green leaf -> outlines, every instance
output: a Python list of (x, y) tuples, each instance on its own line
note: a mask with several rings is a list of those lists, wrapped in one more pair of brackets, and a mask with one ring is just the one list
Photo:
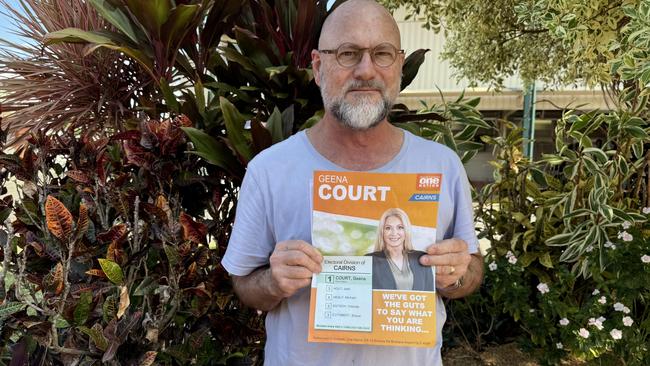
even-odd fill
[(160, 35), (161, 27), (167, 20), (169, 18), (171, 7), (169, 0), (149, 0), (145, 1), (139, 0), (127, 0), (126, 2), (130, 11), (146, 29), (147, 31), (156, 35)]
[(545, 173), (538, 169), (534, 168), (530, 168), (529, 173), (534, 182), (540, 186), (547, 186), (548, 184)]
[(418, 49), (409, 55), (404, 61), (402, 68), (402, 78), (400, 87), (400, 91), (403, 90), (410, 85), (415, 78), (418, 72), (420, 67), (425, 60), (425, 54), (431, 50), (427, 49)]
[(645, 130), (640, 127), (636, 126), (632, 126), (628, 125), (623, 127), (623, 130), (632, 136), (636, 138), (644, 139), (648, 138), (648, 134)]
[(101, 267), (103, 271), (106, 275), (109, 280), (115, 284), (123, 284), (123, 272), (119, 265), (116, 263), (107, 259), (99, 258), (98, 260)]
[(583, 150), (584, 155), (585, 154), (590, 154), (601, 164), (609, 160), (609, 159), (606, 153), (601, 150), (600, 148), (592, 147), (588, 147)]
[(161, 38), (168, 50), (176, 49), (177, 45), (182, 41), (189, 30), (189, 26), (199, 12), (200, 10), (200, 5), (190, 5), (182, 4), (175, 7), (171, 12), (167, 21), (162, 28), (162, 34)]
[(136, 288), (133, 293), (133, 296), (143, 296), (147, 295), (152, 292), (153, 292), (153, 290), (159, 286), (158, 282), (154, 280), (150, 277), (145, 277)]
[(52, 322), (56, 328), (60, 329), (67, 328), (70, 326), (70, 325), (67, 320), (62, 317), (61, 315), (57, 314), (55, 315), (54, 316)]
[(519, 257), (519, 264), (524, 268), (528, 267), (537, 257), (537, 253), (528, 252)]
[(200, 80), (197, 80), (194, 85), (194, 87), (196, 98), (196, 102), (197, 108), (200, 114), (203, 116), (205, 115), (206, 106), (206, 102), (204, 90), (204, 87)]
[(108, 342), (107, 338), (103, 334), (103, 329), (99, 323), (95, 323), (92, 328), (88, 328), (84, 326), (77, 327), (81, 332), (89, 336), (92, 340), (96, 347), (103, 351), (105, 351), (108, 347)]
[(80, 294), (80, 298), (78, 303), (74, 311), (74, 316), (75, 324), (82, 325), (86, 322), (91, 309), (92, 299), (93, 301), (93, 296), (91, 291), (85, 291)]
[(121, 52), (129, 56), (139, 63), (148, 73), (154, 81), (159, 79), (157, 77), (153, 71), (153, 61), (144, 53), (138, 49), (135, 49), (130, 47), (114, 45), (115, 44), (97, 44), (93, 47), (89, 48), (86, 54), (89, 54), (93, 52), (98, 48), (107, 48), (116, 51)]
[(45, 45), (48, 45), (63, 42), (82, 43), (105, 44), (114, 44), (115, 39), (111, 37), (107, 33), (103, 32), (87, 31), (76, 28), (66, 28), (61, 30), (48, 33), (44, 37)]
[[(19, 302), (7, 302), (7, 303), (0, 305), (0, 324), (2, 324), (2, 321), (12, 315), (23, 310), (26, 306), (27, 305)], [(0, 285), (4, 286), (4, 282), (3, 284), (0, 284)]]
[(167, 105), (171, 111), (176, 112), (180, 112), (180, 106), (176, 97), (173, 93), (173, 91), (170, 86), (168, 82), (165, 78), (160, 78), (159, 83), (164, 98)]
[(106, 0), (89, 0), (90, 4), (97, 10), (100, 15), (121, 31), (130, 39), (135, 43), (138, 44), (138, 37), (136, 34), (136, 30), (133, 24), (127, 15), (108, 1)]
[(539, 262), (544, 266), (548, 268), (553, 268), (553, 265), (551, 257), (549, 252), (545, 252), (538, 257)]
[(191, 127), (182, 127), (182, 129), (190, 139), (194, 146), (195, 151), (186, 151), (189, 153), (197, 155), (204, 159), (209, 163), (218, 166), (239, 177), (241, 172), (241, 167), (227, 146), (201, 130)]
[(224, 117), (228, 139), (235, 150), (244, 160), (246, 162), (250, 161), (254, 155), (244, 134), (244, 126), (245, 122), (244, 119), (234, 105), (224, 97), (220, 97), (220, 104)]
[(163, 243), (163, 248), (166, 255), (168, 259), (170, 266), (174, 266), (180, 262), (180, 256), (176, 248), (172, 246), (164, 244)]
[(557, 234), (546, 240), (546, 245), (551, 246), (564, 246), (568, 245), (569, 241), (572, 237), (573, 233), (564, 233), (560, 234)]
[(266, 124), (266, 128), (270, 131), (273, 143), (278, 143), (284, 139), (283, 128), (283, 124), (282, 115), (276, 106), (273, 111)]

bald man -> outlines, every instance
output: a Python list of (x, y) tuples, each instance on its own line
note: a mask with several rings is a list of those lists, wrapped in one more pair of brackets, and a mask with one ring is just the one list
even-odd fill
[(326, 19), (321, 32), (318, 49), (312, 51), (314, 78), (321, 91), (325, 110), (324, 116), (315, 126), (265, 150), (250, 162), (242, 185), (233, 232), (222, 263), (232, 276), (235, 292), (246, 305), (268, 312), (266, 319), (267, 341), (265, 351), (265, 366), (306, 365), (373, 365), (441, 365), (440, 351), (442, 342), (441, 329), (447, 316), (441, 299), (437, 304), (437, 346), (430, 348), (418, 348), (318, 343), (307, 343), (308, 324), (309, 288), (313, 274), (321, 272), (322, 255), (311, 245), (311, 181), (314, 170), (359, 171), (394, 173), (443, 173), (444, 187), (440, 195), (436, 241), (419, 260), (422, 265), (436, 266), (436, 286), (439, 294), (451, 298), (462, 297), (474, 291), (482, 282), (483, 266), (474, 229), (471, 198), (467, 177), (458, 156), (450, 149), (397, 128), (387, 121), (387, 115), (398, 94), (404, 57), (398, 28), (390, 13), (374, 1), (350, 0), (340, 6)]

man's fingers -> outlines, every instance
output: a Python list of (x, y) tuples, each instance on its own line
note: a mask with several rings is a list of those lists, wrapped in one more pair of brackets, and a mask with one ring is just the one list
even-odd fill
[(452, 276), (458, 272), (459, 272), (459, 268), (455, 266), (451, 266), (445, 265), (443, 266), (436, 266), (436, 275), (451, 276)]
[(283, 252), (297, 251), (305, 254), (311, 258), (314, 262), (320, 263), (323, 261), (323, 257), (319, 251), (311, 245), (303, 241), (297, 240), (291, 240), (276, 244), (276, 251)]
[(285, 266), (281, 271), (280, 275), (281, 275), (285, 278), (294, 280), (311, 279), (314, 272), (307, 268), (302, 266)]
[(445, 266), (453, 264), (458, 264), (469, 263), (468, 259), (472, 258), (465, 258), (470, 256), (466, 253), (449, 253), (451, 254), (437, 255), (422, 255), (420, 259), (420, 263), (424, 265), (431, 266)]
[(320, 273), (322, 269), (320, 262), (314, 261), (312, 257), (308, 256), (306, 253), (295, 250), (285, 253), (281, 253), (284, 258), (283, 263), (288, 266), (298, 266), (303, 267), (309, 269), (313, 273)]
[(431, 245), (427, 248), (426, 252), (430, 255), (442, 255), (452, 253), (462, 252), (466, 252), (468, 247), (466, 241), (459, 239), (453, 238), (451, 239), (447, 239)]

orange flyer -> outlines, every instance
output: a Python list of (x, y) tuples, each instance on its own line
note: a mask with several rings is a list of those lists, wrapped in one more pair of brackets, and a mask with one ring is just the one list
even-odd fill
[(355, 172), (315, 171), (313, 178), (312, 244), (323, 254), (322, 272), (312, 278), (309, 317), (308, 342), (319, 342), (380, 345), (389, 346), (431, 347), (436, 344), (436, 307), (435, 268), (419, 265), (419, 258), (436, 239), (438, 204), (443, 175), (434, 173), (412, 174), (400, 174)]

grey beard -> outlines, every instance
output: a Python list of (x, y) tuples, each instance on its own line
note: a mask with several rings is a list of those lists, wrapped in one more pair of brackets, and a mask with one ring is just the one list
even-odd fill
[(363, 130), (372, 128), (376, 126), (387, 117), (391, 107), (391, 103), (386, 98), (382, 98), (381, 103), (372, 103), (362, 102), (356, 105), (352, 105), (346, 102), (336, 101), (331, 106), (331, 111), (338, 121), (339, 121), (345, 126), (355, 130)]

